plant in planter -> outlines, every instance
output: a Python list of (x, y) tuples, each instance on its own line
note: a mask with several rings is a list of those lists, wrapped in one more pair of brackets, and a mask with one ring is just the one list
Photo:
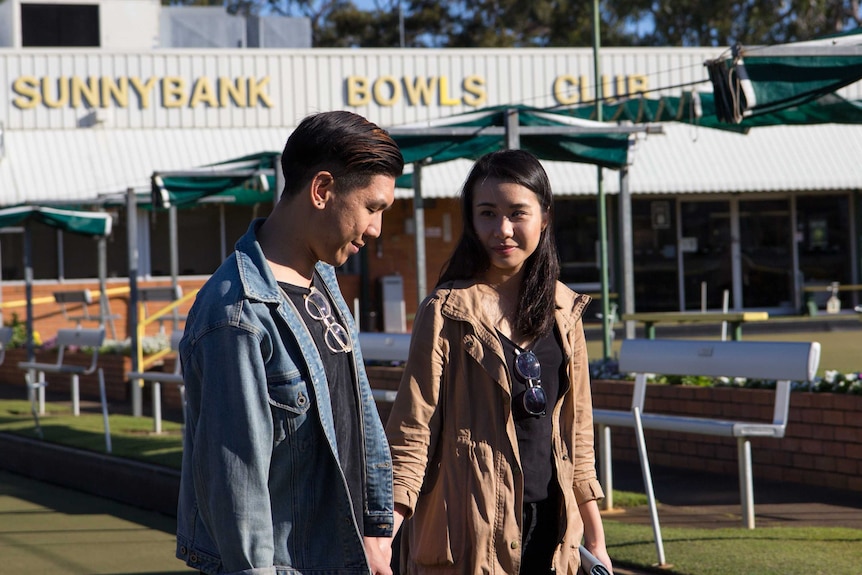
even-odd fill
[[(862, 395), (862, 372), (841, 373), (836, 370), (826, 370), (823, 377), (817, 376), (810, 382), (793, 382), (791, 386), (792, 390), (826, 393), (843, 393), (855, 395)], [(724, 377), (714, 378), (697, 376), (652, 375), (649, 379), (650, 383), (670, 385), (679, 385), (705, 387), (735, 387), (755, 389), (774, 389), (776, 384), (775, 380), (767, 380), (740, 378), (728, 378)], [(632, 374), (620, 373), (618, 362), (613, 359), (601, 359), (590, 362), (590, 373), (593, 380), (633, 380)]]

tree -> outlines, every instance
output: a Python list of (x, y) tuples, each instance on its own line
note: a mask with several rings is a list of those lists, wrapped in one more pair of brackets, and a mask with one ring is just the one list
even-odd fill
[(862, 24), (859, 0), (715, 0), (708, 2), (693, 0), (617, 0), (605, 4), (610, 18), (630, 27), (643, 22), (653, 23), (653, 29), (639, 36), (638, 43), (645, 45), (690, 46), (725, 46), (740, 43), (744, 45), (772, 44), (808, 40), (818, 36), (843, 31)]
[[(403, 20), (404, 45), (408, 47), (544, 47), (589, 46), (592, 42), (592, 2), (567, 0), (375, 0), (369, 9), (359, 9), (354, 0), (162, 0), (165, 5), (224, 5), (230, 13), (269, 14), (310, 18), (312, 30), (312, 45), (316, 47), (397, 47), (401, 45), (401, 16)], [(808, 39), (862, 25), (859, 0), (682, 0), (605, 0), (601, 5), (601, 42), (603, 46), (725, 46), (739, 43), (750, 45), (783, 43)]]

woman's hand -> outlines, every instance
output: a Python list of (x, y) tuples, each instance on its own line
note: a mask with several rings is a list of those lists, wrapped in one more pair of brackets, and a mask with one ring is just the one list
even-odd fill
[(392, 538), (388, 537), (363, 537), (366, 555), (371, 575), (393, 575), (391, 567), (392, 547), (391, 549)]

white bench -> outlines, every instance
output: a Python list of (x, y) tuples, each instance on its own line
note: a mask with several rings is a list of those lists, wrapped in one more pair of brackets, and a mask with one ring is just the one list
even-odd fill
[[(103, 344), (105, 337), (105, 327), (93, 328), (59, 329), (57, 334), (56, 341), (58, 348), (56, 363), (43, 363), (27, 361), (19, 362), (19, 368), (26, 371), (28, 390), (38, 389), (39, 395), (39, 413), (44, 415), (44, 403), (45, 373), (69, 374), (71, 379), (71, 393), (73, 414), (77, 417), (80, 413), (79, 381), (80, 375), (88, 375), (97, 370), (99, 349)], [(69, 346), (93, 348), (92, 358), (89, 366), (64, 363), (65, 351)], [(100, 385), (103, 381), (100, 369)]]
[(4, 326), (0, 326), (0, 366), (5, 361), (5, 357), (6, 351), (14, 333), (13, 328)]
[[(71, 394), (73, 415), (80, 416), (79, 376), (98, 372), (98, 377), (106, 446), (106, 453), (112, 451), (104, 375), (103, 371), (98, 365), (99, 350), (105, 340), (105, 331), (104, 326), (97, 328), (60, 329), (56, 337), (58, 349), (56, 363), (43, 363), (32, 361), (19, 362), (19, 368), (25, 371), (25, 379), (38, 434), (43, 435), (37, 415), (45, 415), (45, 373), (68, 374), (71, 379)], [(93, 351), (90, 365), (64, 364), (65, 350), (70, 346), (79, 347), (90, 347)], [(38, 414), (35, 405), (38, 396)]]
[[(116, 337), (114, 324), (114, 320), (122, 317), (118, 314), (112, 314), (108, 311), (109, 307), (106, 301), (100, 301), (100, 312), (98, 316), (92, 316), (89, 312), (89, 306), (93, 303), (92, 292), (88, 289), (83, 289), (79, 290), (68, 290), (53, 292), (53, 296), (57, 304), (59, 304), (64, 319), (74, 322), (80, 327), (82, 321), (93, 322), (98, 322), (103, 326), (106, 319), (111, 327), (112, 337)], [(80, 315), (70, 315), (70, 310), (68, 306), (78, 304)]]
[[(140, 321), (146, 320), (150, 314), (147, 304), (149, 302), (162, 302), (169, 303), (180, 299), (183, 295), (182, 287), (178, 285), (176, 286), (164, 286), (144, 287), (138, 288), (137, 298), (143, 312)], [(179, 330), (179, 321), (185, 321), (186, 316), (178, 314), (175, 308), (170, 315), (159, 317), (155, 320), (159, 322), (160, 331), (164, 332), (164, 321), (173, 321), (173, 331)]]
[[(364, 362), (406, 362), (409, 352), (411, 333), (360, 332), (359, 342)], [(373, 398), (377, 401), (388, 403), (394, 402), (397, 392), (393, 390), (372, 389)]]
[[(805, 382), (813, 379), (819, 364), (820, 344), (816, 342), (758, 342), (628, 339), (623, 341), (619, 358), (619, 372), (635, 373), (631, 411), (594, 409), (594, 422), (598, 427), (599, 455), (602, 466), (602, 482), (607, 492), (612, 492), (610, 427), (638, 427), (638, 419), (643, 427), (635, 430), (640, 437), (643, 429), (731, 437), (737, 438), (741, 503), (745, 528), (754, 528), (753, 486), (750, 437), (784, 437), (789, 409), (791, 381)], [(757, 422), (653, 413), (644, 412), (648, 374), (741, 377), (776, 381), (772, 422)], [(639, 445), (645, 479), (649, 484), (645, 445)]]
[[(185, 425), (185, 400), (184, 385), (179, 356), (175, 358), (174, 370), (170, 372), (152, 370), (140, 372), (129, 372), (128, 377), (133, 383), (140, 382), (152, 382), (152, 396), (154, 427), (154, 433), (162, 433), (161, 387), (161, 383), (177, 384), (180, 394), (184, 425)], [(183, 330), (174, 330), (170, 337), (170, 350), (176, 354), (178, 352), (179, 342), (183, 334)]]

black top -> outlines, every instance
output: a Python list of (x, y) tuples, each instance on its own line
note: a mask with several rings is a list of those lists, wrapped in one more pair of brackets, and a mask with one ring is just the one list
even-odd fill
[(499, 335), (511, 377), (512, 387), (512, 410), (520, 454), (520, 462), (524, 477), (524, 503), (543, 501), (549, 497), (549, 485), (553, 479), (554, 468), (552, 454), (552, 425), (554, 408), (560, 396), (561, 381), (565, 381), (565, 369), (561, 343), (558, 338), (557, 331), (551, 333), (535, 341), (530, 349), (537, 357), (541, 365), (541, 385), (545, 391), (547, 402), (546, 415), (535, 416), (526, 412), (523, 406), (522, 397), (527, 388), (527, 382), (520, 375), (515, 367), (516, 349), (522, 352), (527, 350), (518, 346), (502, 334)]
[[(361, 442), (361, 438), (358, 390), (352, 366), (353, 360), (352, 352), (331, 352), (324, 339), (326, 327), (323, 321), (312, 318), (306, 310), (305, 298), (311, 290), (279, 281), (280, 287), (297, 308), (313, 339), (322, 359), (328, 384), (340, 465), (346, 478), (356, 520), (360, 533), (364, 534), (363, 510), (365, 493), (362, 470), (364, 463), (362, 459), (364, 451)], [(346, 328), (316, 273), (311, 284), (327, 298), (334, 321)]]

